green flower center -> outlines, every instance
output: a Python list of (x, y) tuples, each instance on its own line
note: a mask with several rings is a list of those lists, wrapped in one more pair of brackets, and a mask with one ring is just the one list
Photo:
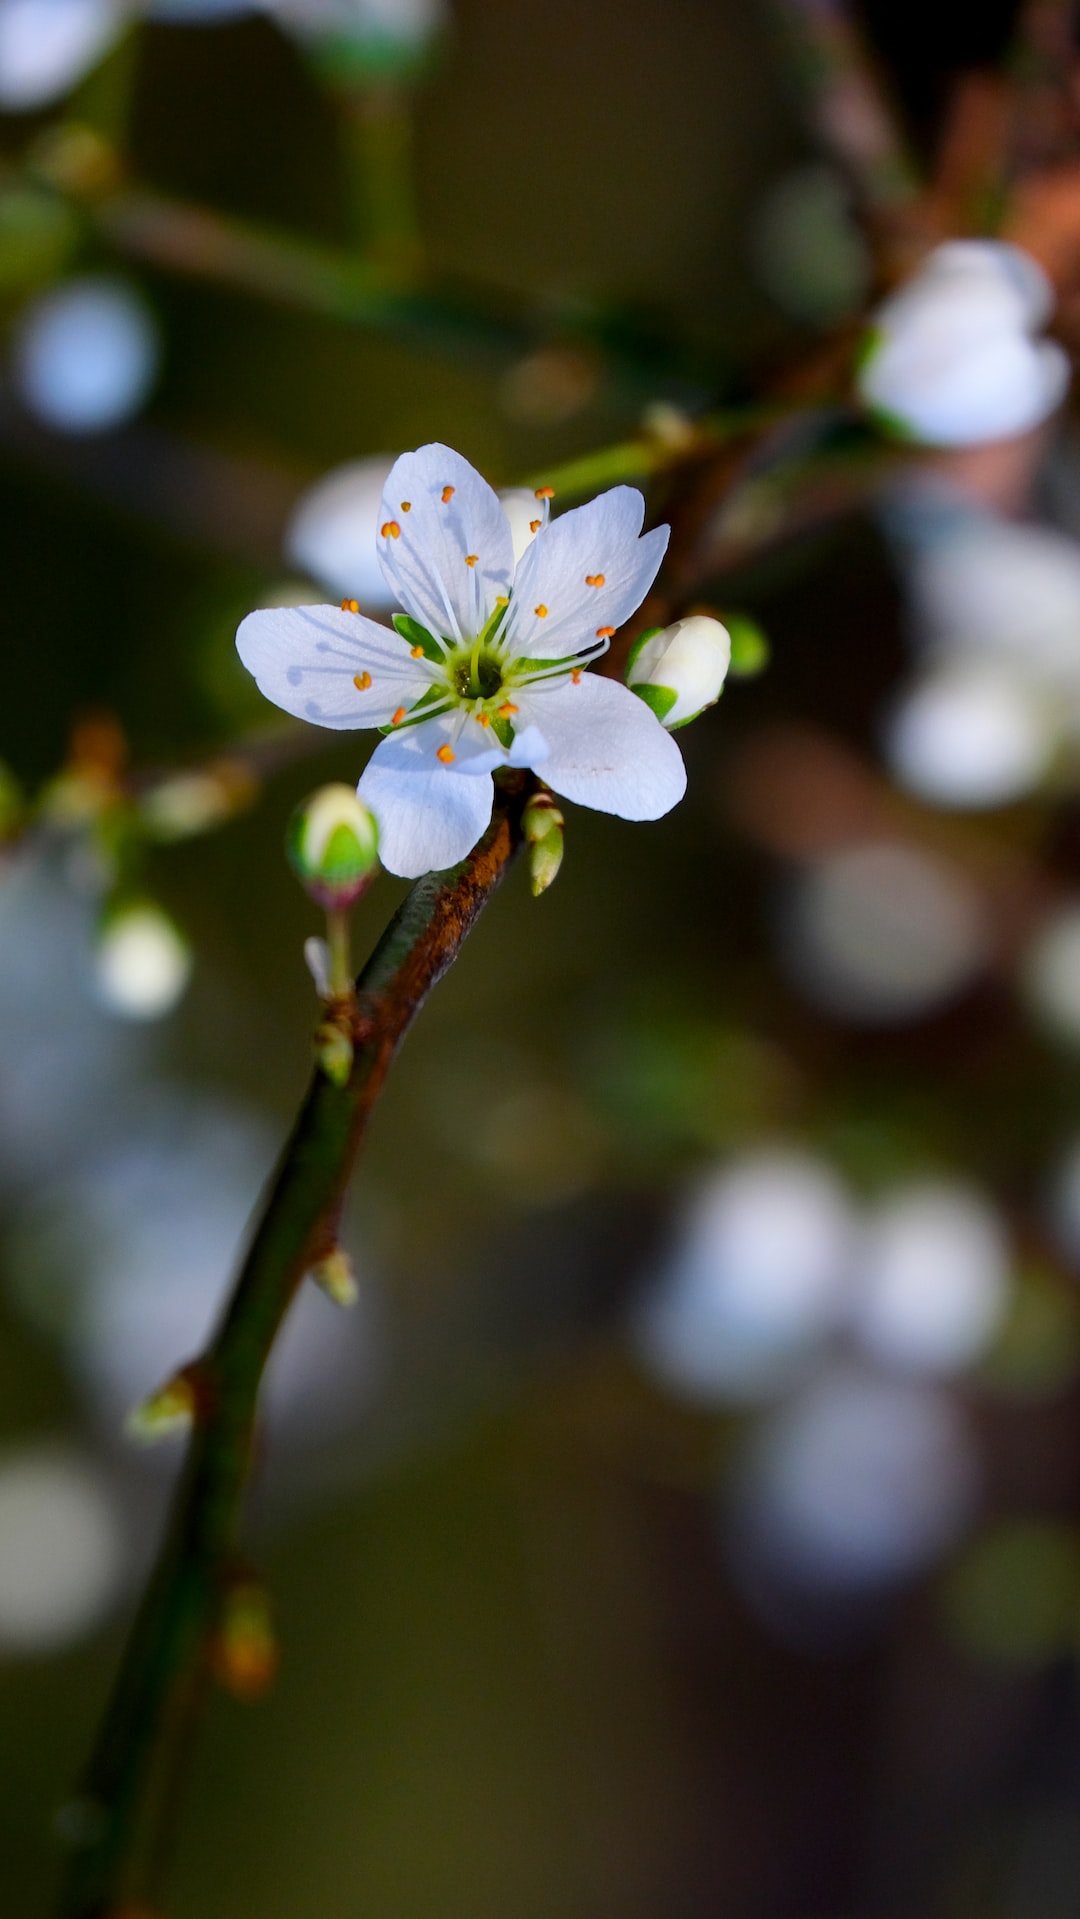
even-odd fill
[(473, 646), (456, 652), (447, 660), (446, 671), (450, 687), (463, 700), (491, 700), (503, 690), (503, 662), (494, 651)]

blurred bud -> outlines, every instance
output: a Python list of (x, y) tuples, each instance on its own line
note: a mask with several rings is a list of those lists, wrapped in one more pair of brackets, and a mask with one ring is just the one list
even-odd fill
[(527, 803), (523, 817), (523, 828), (528, 848), (532, 894), (536, 898), (552, 884), (560, 869), (564, 851), (564, 818), (554, 798), (548, 792), (537, 792)]
[(331, 783), (311, 794), (293, 813), (286, 833), (286, 851), (290, 864), (310, 896), (328, 911), (346, 910), (362, 895), (376, 871), (378, 855), (378, 831), (374, 816), (358, 797), (354, 788), (344, 783)]
[(193, 962), (190, 946), (172, 920), (153, 901), (130, 902), (109, 911), (101, 924), (94, 959), (94, 977), (99, 999), (111, 1011), (131, 1019), (150, 1019), (164, 1016), (179, 1002), (189, 983)]
[(220, 764), (166, 778), (143, 795), (139, 802), (139, 811), (144, 824), (155, 839), (170, 843), (197, 836), (223, 823), (252, 802), (258, 791), (257, 782), (239, 764), (224, 761)]
[(392, 455), (377, 455), (336, 466), (302, 494), (286, 529), (285, 548), (288, 559), (311, 576), (320, 586), (338, 596), (356, 597), (361, 605), (377, 610), (395, 607), (398, 598), (383, 576), (377, 549), (377, 531), (383, 488), (394, 460)]
[(335, 1304), (344, 1308), (354, 1307), (359, 1297), (359, 1290), (353, 1266), (347, 1254), (338, 1248), (312, 1267), (310, 1276)]
[(768, 638), (756, 621), (746, 615), (728, 613), (725, 622), (730, 639), (731, 655), (729, 670), (730, 677), (742, 679), (755, 677), (768, 666), (772, 654)]
[(224, 1595), (220, 1623), (211, 1645), (212, 1666), (219, 1683), (236, 1698), (247, 1701), (259, 1699), (268, 1690), (276, 1675), (279, 1663), (279, 1650), (273, 1627), (269, 1598), (264, 1588), (253, 1580), (233, 1584)]
[(105, 431), (121, 425), (140, 411), (156, 378), (161, 354), (157, 328), (142, 297), (122, 280), (97, 275), (73, 280), (54, 288), (33, 302), (20, 317), (13, 348), (13, 381), (24, 404), (44, 425), (61, 432), (79, 434)]
[(639, 639), (629, 658), (626, 680), (631, 690), (644, 700), (669, 731), (688, 723), (719, 698), (731, 659), (731, 640), (727, 628), (719, 621), (706, 615), (695, 615)]
[(65, 194), (80, 198), (95, 198), (116, 188), (122, 177), (121, 160), (115, 148), (99, 130), (86, 124), (65, 119), (44, 129), (30, 149), (29, 160), (34, 173)]
[(195, 1363), (183, 1369), (131, 1410), (125, 1423), (125, 1430), (129, 1439), (143, 1445), (155, 1444), (161, 1439), (189, 1429), (194, 1421), (198, 1400), (198, 1367)]
[(79, 240), (80, 228), (74, 209), (57, 194), (43, 187), (16, 185), (0, 193), (0, 290), (4, 293), (26, 290), (56, 277)]
[(318, 1027), (315, 1037), (315, 1051), (316, 1061), (320, 1069), (335, 1086), (342, 1087), (346, 1085), (352, 1068), (354, 1053), (353, 1043), (349, 1033), (332, 1020), (327, 1020)]
[(303, 952), (305, 963), (313, 981), (317, 992), (321, 998), (330, 998), (332, 993), (332, 974), (330, 953), (327, 940), (312, 936), (304, 941)]
[(861, 398), (888, 431), (926, 445), (973, 446), (1025, 433), (1049, 418), (1064, 398), (1070, 375), (1068, 357), (1056, 343), (1034, 337), (1053, 311), (1053, 288), (1035, 261), (1020, 249), (997, 241), (959, 241), (934, 248), (914, 277), (880, 308), (856, 373)]

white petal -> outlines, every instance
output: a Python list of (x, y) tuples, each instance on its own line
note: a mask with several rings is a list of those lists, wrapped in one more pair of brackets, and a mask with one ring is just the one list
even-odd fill
[(7, 110), (31, 110), (47, 104), (68, 92), (103, 56), (125, 25), (122, 8), (108, 0), (0, 0), (0, 108)]
[(563, 657), (596, 641), (599, 629), (617, 627), (640, 605), (655, 577), (667, 546), (670, 529), (661, 526), (639, 539), (645, 504), (638, 490), (620, 485), (551, 522), (534, 538), (518, 568), (507, 631), (510, 654), (549, 658)]
[(384, 609), (398, 605), (397, 595), (388, 588), (378, 556), (377, 539), (383, 491), (393, 464), (393, 456), (379, 456), (338, 465), (303, 493), (290, 520), (285, 541), (287, 556), (328, 592), (342, 597), (355, 597), (367, 608)]
[[(451, 638), (474, 637), (494, 610), (497, 597), (510, 593), (513, 576), (513, 548), (509, 524), (494, 491), (460, 454), (435, 442), (400, 457), (390, 472), (380, 510), (378, 547), (381, 569), (406, 610), (435, 635)], [(398, 532), (382, 534), (383, 526)]]
[(380, 830), (380, 857), (385, 868), (401, 877), (412, 878), (453, 865), (467, 856), (486, 829), (491, 817), (494, 790), (490, 777), (464, 777), (455, 764), (445, 765), (436, 758), (436, 747), (446, 739), (445, 729), (434, 722), (386, 737), (377, 748), (357, 787), (359, 795), (375, 814)]
[(538, 500), (534, 491), (528, 488), (507, 488), (500, 491), (499, 498), (511, 529), (515, 567), (519, 565), (525, 553), (547, 518), (546, 503)]
[(656, 819), (674, 807), (686, 789), (686, 774), (679, 748), (645, 704), (625, 687), (587, 672), (576, 685), (568, 681), (553, 689), (542, 688), (521, 697), (523, 718), (540, 730), (550, 750), (542, 765), (543, 780), (563, 797), (630, 820)]
[(489, 773), (501, 766), (536, 769), (545, 763), (550, 753), (550, 746), (537, 726), (530, 724), (517, 731), (509, 749), (505, 749), (496, 743), (465, 756), (459, 753), (459, 770), (471, 774)]
[[(237, 648), (243, 663), (268, 699), (294, 716), (328, 728), (356, 729), (387, 724), (400, 706), (410, 707), (430, 687), (433, 677), (412, 659), (405, 642), (395, 633), (361, 616), (325, 606), (258, 610), (244, 618), (237, 633)], [(371, 687), (359, 689), (354, 681), (368, 672), (371, 676)]]

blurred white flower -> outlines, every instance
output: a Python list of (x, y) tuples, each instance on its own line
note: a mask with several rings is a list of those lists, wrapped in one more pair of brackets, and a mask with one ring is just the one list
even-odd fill
[(1045, 777), (1058, 743), (1060, 714), (1015, 670), (971, 660), (948, 666), (915, 682), (896, 702), (884, 725), (886, 758), (900, 783), (923, 799), (940, 806), (972, 810), (1008, 804), (1035, 790)]
[(122, 1531), (118, 1503), (104, 1474), (87, 1458), (59, 1446), (38, 1443), (8, 1448), (0, 1457), (0, 1654), (48, 1654), (79, 1639), (99, 1623), (121, 1592), (129, 1556)]
[(1050, 528), (1015, 524), (986, 513), (951, 511), (931, 514), (923, 537), (914, 542), (906, 571), (916, 640), (946, 661), (961, 659), (1008, 667), (1048, 690), (1080, 695), (1080, 549), (1075, 541)]
[[(165, 1091), (128, 1116), (126, 1135), (91, 1155), (79, 1172), (40, 1186), (15, 1222), (16, 1295), (25, 1310), (62, 1329), (71, 1364), (108, 1432), (119, 1435), (127, 1413), (201, 1350), (224, 1302), (248, 1220), (274, 1157), (274, 1139), (259, 1119), (217, 1101)], [(376, 1349), (371, 1287), (363, 1277), (359, 1305), (344, 1316), (312, 1285), (303, 1287), (275, 1349), (266, 1387), (269, 1417), (295, 1437), (318, 1437), (343, 1429), (354, 1419), (373, 1377)]]
[(43, 107), (62, 97), (98, 63), (119, 36), (129, 17), (117, 0), (0, 0), (0, 111), (26, 111)]
[(768, 1151), (746, 1156), (701, 1186), (688, 1204), (671, 1254), (639, 1303), (631, 1323), (634, 1342), (643, 1364), (670, 1390), (697, 1403), (711, 1404), (752, 1399), (786, 1386), (841, 1318), (846, 1303), (848, 1262), (854, 1233), (853, 1212), (840, 1182), (826, 1165), (802, 1153)]
[(263, 0), (284, 29), (302, 40), (336, 42), (344, 55), (352, 51), (362, 63), (376, 65), (383, 61), (392, 65), (403, 56), (421, 54), (448, 19), (449, 10), (445, 0)]
[(1021, 983), (1026, 1001), (1046, 1027), (1073, 1045), (1080, 1045), (1080, 905), (1071, 903), (1054, 911), (1039, 927), (1028, 947), (1021, 964)]
[(777, 1590), (818, 1596), (874, 1593), (906, 1580), (928, 1567), (955, 1541), (974, 1512), (978, 1473), (971, 1439), (957, 1409), (943, 1393), (924, 1383), (886, 1378), (864, 1368), (833, 1363), (791, 1400), (765, 1415), (750, 1436), (731, 1489), (729, 1545), (743, 1588), (769, 1619), (776, 1604)]
[(395, 459), (392, 455), (363, 458), (335, 467), (301, 495), (286, 530), (285, 551), (291, 563), (303, 569), (318, 585), (338, 597), (355, 598), (361, 606), (381, 611), (397, 605), (396, 595), (385, 579), (378, 555), (377, 539), (383, 490)]
[(930, 445), (967, 446), (1012, 437), (1036, 427), (1055, 411), (1065, 396), (1071, 374), (1067, 356), (1058, 344), (1035, 337), (1052, 312), (1053, 288), (1033, 259), (1016, 247), (994, 241), (952, 241), (933, 250), (913, 278), (880, 308), (857, 378), (864, 404), (911, 438)]
[(944, 1376), (966, 1368), (982, 1355), (1002, 1323), (1011, 1293), (1008, 1244), (998, 1215), (977, 1192), (951, 1182), (923, 1181), (893, 1191), (872, 1211), (862, 1235), (852, 1295), (851, 1327), (860, 1343), (874, 1357), (888, 1365)]
[(987, 929), (981, 902), (964, 873), (945, 860), (903, 842), (869, 841), (832, 852), (810, 863), (790, 882), (779, 919), (780, 957), (796, 990), (838, 1016), (866, 1023), (902, 1022), (926, 1016), (961, 992), (977, 974), (987, 955)]
[(137, 413), (149, 395), (158, 371), (161, 351), (157, 327), (144, 301), (127, 283), (107, 276), (68, 280), (31, 303), (20, 315), (13, 346), (13, 378), (24, 405), (51, 429), (74, 434), (100, 432), (119, 426)]
[(134, 1020), (156, 1019), (172, 1011), (182, 997), (190, 980), (193, 964), (191, 948), (170, 918), (152, 902), (133, 903), (109, 914), (99, 934), (94, 957), (95, 980), (100, 1001), (110, 1011)]

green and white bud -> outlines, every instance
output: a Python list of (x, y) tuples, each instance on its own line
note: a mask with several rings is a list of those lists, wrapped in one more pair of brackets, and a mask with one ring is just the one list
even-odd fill
[(195, 1364), (184, 1368), (132, 1409), (124, 1423), (127, 1437), (140, 1445), (150, 1445), (179, 1432), (186, 1432), (193, 1423), (197, 1409), (199, 1374)]
[(286, 833), (286, 851), (290, 864), (310, 896), (328, 911), (344, 911), (360, 897), (375, 874), (378, 860), (378, 831), (374, 817), (349, 784), (331, 783), (311, 794), (293, 813)]
[(694, 615), (640, 638), (632, 652), (627, 667), (627, 682), (631, 690), (643, 699), (667, 729), (672, 730), (688, 723), (719, 698), (731, 659), (731, 639), (726, 627), (719, 620), (703, 615)]
[(352, 1264), (347, 1254), (341, 1248), (337, 1248), (312, 1267), (310, 1276), (335, 1304), (344, 1308), (354, 1307), (359, 1297), (359, 1288)]
[(319, 1025), (315, 1034), (315, 1056), (317, 1065), (332, 1084), (340, 1088), (347, 1084), (353, 1066), (354, 1054), (353, 1043), (349, 1033), (333, 1019), (328, 1019)]
[(523, 814), (523, 828), (528, 849), (532, 894), (537, 898), (554, 881), (561, 866), (564, 849), (564, 817), (551, 793), (542, 791), (533, 795), (527, 803)]

